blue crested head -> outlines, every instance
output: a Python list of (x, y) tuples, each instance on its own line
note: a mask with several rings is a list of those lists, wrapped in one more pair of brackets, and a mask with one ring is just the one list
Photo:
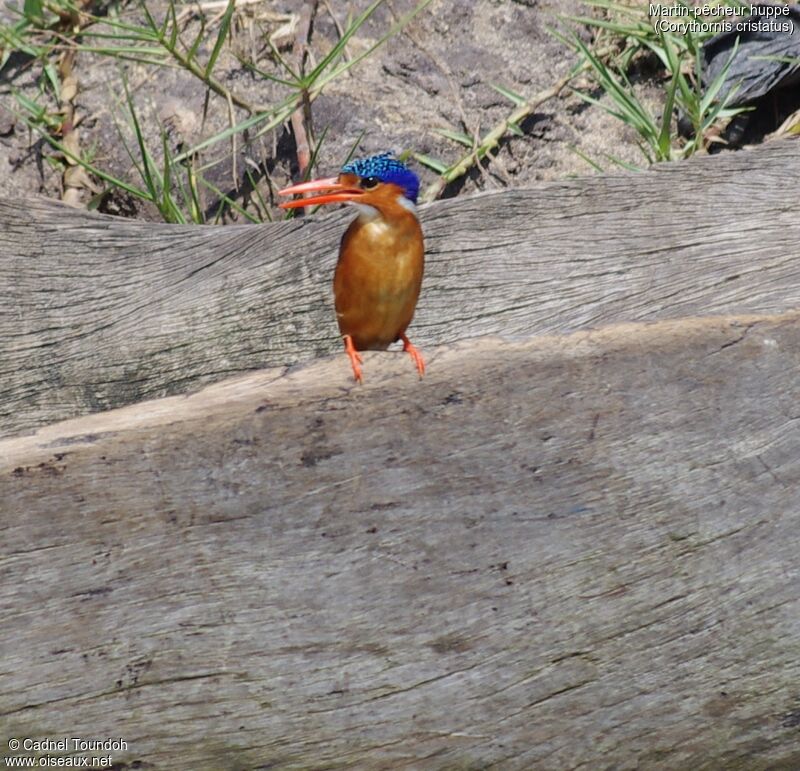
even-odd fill
[(416, 204), (419, 191), (420, 183), (417, 175), (398, 160), (391, 157), (392, 153), (386, 152), (365, 158), (352, 161), (348, 163), (342, 168), (340, 172), (354, 174), (363, 179), (374, 178), (386, 183), (394, 184), (402, 189), (406, 198)]

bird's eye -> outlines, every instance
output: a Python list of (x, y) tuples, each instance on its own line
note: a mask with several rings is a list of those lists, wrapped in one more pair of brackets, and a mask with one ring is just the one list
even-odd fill
[(361, 181), (361, 187), (367, 190), (375, 188), (380, 182), (379, 178), (375, 177), (364, 177)]

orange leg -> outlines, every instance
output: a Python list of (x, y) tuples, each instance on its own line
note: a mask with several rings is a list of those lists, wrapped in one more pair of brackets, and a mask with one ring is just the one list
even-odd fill
[(425, 365), (423, 357), (417, 348), (413, 345), (404, 333), (400, 337), (403, 343), (403, 350), (410, 355), (418, 371), (421, 379), (425, 373)]
[(356, 349), (350, 335), (344, 335), (343, 339), (345, 346), (345, 350), (350, 360), (355, 378), (357, 382), (362, 383), (362, 371), (359, 365), (363, 363), (363, 359), (359, 352)]

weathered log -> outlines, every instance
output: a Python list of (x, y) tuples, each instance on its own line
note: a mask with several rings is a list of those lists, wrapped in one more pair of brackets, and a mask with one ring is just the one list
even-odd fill
[[(800, 315), (635, 323), (519, 341), (480, 341), (432, 351), (429, 376), (419, 383), (405, 357), (368, 353), (366, 386), (351, 387), (339, 359), (243, 376), (203, 390), (80, 418), (0, 443), (0, 499), (3, 554), (0, 587), (0, 732), (6, 737), (122, 737), (129, 749), (112, 754), (116, 769), (214, 770), (270, 768), (755, 769), (800, 767), (800, 484), (800, 436), (798, 432)], [(752, 267), (754, 297), (764, 272)], [(786, 256), (765, 264), (786, 272)]]
[[(338, 241), (349, 212), (312, 221), (236, 227), (186, 227), (127, 221), (74, 211), (44, 201), (0, 202), (0, 408), (0, 435), (18, 434), (53, 421), (168, 394), (189, 392), (206, 383), (267, 366), (285, 366), (339, 349), (329, 289)], [(800, 186), (798, 146), (789, 140), (755, 150), (659, 167), (653, 172), (553, 182), (538, 187), (443, 202), (421, 210), (429, 248), (426, 277), (412, 338), (426, 348), (480, 335), (524, 336), (616, 322), (733, 313), (778, 313), (800, 306), (800, 273), (796, 256), (800, 223), (790, 191)]]

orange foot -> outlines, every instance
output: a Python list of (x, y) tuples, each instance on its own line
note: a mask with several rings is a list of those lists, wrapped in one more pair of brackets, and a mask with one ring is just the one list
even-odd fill
[(362, 383), (362, 371), (359, 365), (363, 363), (363, 359), (359, 352), (356, 349), (350, 335), (344, 335), (343, 338), (345, 346), (345, 350), (350, 360), (355, 378), (357, 382)]
[(410, 341), (404, 333), (400, 337), (403, 343), (403, 350), (410, 355), (418, 371), (421, 378), (425, 375), (425, 362), (420, 352)]

